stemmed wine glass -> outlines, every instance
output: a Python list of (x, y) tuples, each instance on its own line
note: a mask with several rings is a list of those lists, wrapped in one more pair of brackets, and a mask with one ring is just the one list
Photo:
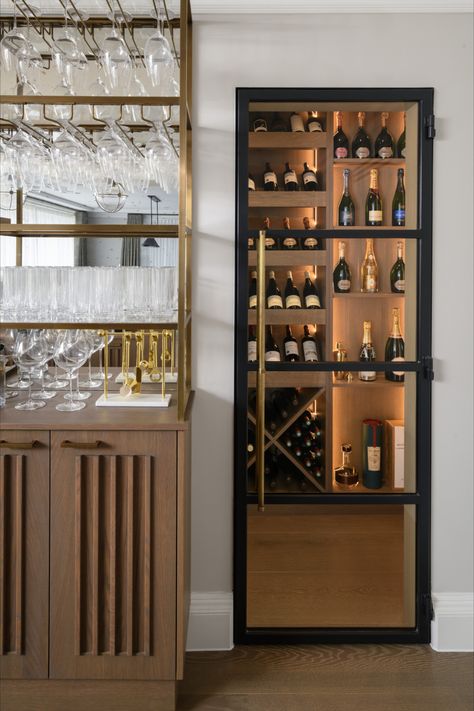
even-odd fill
[(92, 355), (103, 348), (104, 341), (102, 336), (96, 331), (91, 331), (88, 333), (91, 346), (91, 352), (88, 361), (88, 380), (82, 380), (78, 383), (83, 387), (90, 388), (97, 388), (101, 386), (102, 382), (101, 380), (94, 380), (92, 376), (92, 365), (91, 363)]
[[(67, 388), (68, 381), (64, 379), (60, 379), (58, 375), (58, 367), (55, 362), (54, 369), (54, 376), (52, 380), (45, 385), (47, 389), (57, 390), (61, 390)], [(50, 329), (46, 331), (46, 339), (48, 342), (48, 347), (52, 354), (50, 358), (54, 356), (54, 354), (58, 337), (62, 331)]]
[[(105, 341), (103, 337), (101, 337), (101, 342), (100, 346), (98, 350), (99, 358), (99, 370), (94, 373), (93, 376), (94, 377), (101, 381), (105, 381), (105, 375), (103, 369), (102, 357), (102, 353), (105, 347)], [(114, 338), (114, 334), (109, 334), (108, 339), (108, 345), (112, 342)], [(108, 372), (108, 379), (112, 378), (112, 374)]]
[(31, 392), (32, 380), (32, 371), (37, 368), (41, 368), (46, 364), (48, 357), (48, 349), (44, 337), (33, 330), (20, 330), (18, 333), (15, 343), (15, 357), (18, 363), (29, 375), (29, 391), (27, 400), (15, 406), (15, 409), (22, 410), (35, 410), (46, 405), (45, 400), (33, 400)]
[(127, 46), (121, 33), (117, 29), (115, 21), (123, 19), (123, 16), (113, 11), (109, 16), (112, 20), (113, 26), (111, 32), (101, 43), (100, 62), (104, 70), (108, 89), (113, 92), (119, 88), (127, 90), (129, 85), (133, 69), (133, 62)]
[[(3, 346), (3, 354), (7, 357), (13, 357), (14, 346), (16, 337), (16, 331), (13, 329), (5, 329), (0, 334), (0, 342)], [(5, 399), (12, 399), (18, 396), (18, 392), (15, 390), (9, 390), (5, 389)], [(8, 383), (7, 388), (17, 387), (19, 380), (18, 380), (12, 384)]]
[(56, 406), (56, 410), (69, 412), (79, 410), (85, 407), (85, 403), (75, 400), (73, 396), (72, 381), (75, 372), (86, 362), (90, 352), (90, 345), (86, 333), (80, 329), (66, 330), (58, 336), (55, 347), (54, 358), (56, 365), (67, 373), (69, 378), (69, 399), (65, 402), (61, 403)]
[(52, 358), (54, 351), (54, 343), (48, 335), (48, 330), (38, 330), (36, 333), (36, 337), (41, 338), (47, 353), (47, 358), (46, 362), (39, 370), (40, 390), (36, 391), (31, 395), (32, 399), (47, 400), (54, 398), (56, 396), (56, 392), (51, 392), (51, 390), (46, 390), (44, 380), (45, 373), (44, 370), (48, 361)]
[(155, 33), (149, 37), (144, 47), (144, 59), (148, 75), (153, 86), (158, 86), (163, 77), (163, 73), (167, 73), (172, 65), (173, 59), (168, 41), (165, 37), (160, 26), (162, 21), (160, 5), (158, 1), (157, 26)]

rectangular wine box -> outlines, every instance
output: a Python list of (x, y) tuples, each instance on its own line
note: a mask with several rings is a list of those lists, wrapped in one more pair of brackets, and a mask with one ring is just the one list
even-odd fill
[(385, 475), (386, 483), (395, 490), (404, 490), (404, 451), (405, 429), (403, 420), (385, 420)]

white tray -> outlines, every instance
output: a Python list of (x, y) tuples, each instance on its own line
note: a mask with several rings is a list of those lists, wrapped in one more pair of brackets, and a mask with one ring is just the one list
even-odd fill
[(106, 399), (104, 395), (100, 396), (95, 403), (97, 407), (165, 407), (169, 407), (171, 399), (171, 394), (166, 394), (164, 398), (159, 394), (153, 393), (141, 393), (124, 397), (118, 393), (110, 393)]
[[(172, 374), (167, 371), (165, 378), (165, 383), (177, 383), (177, 372)], [(144, 384), (152, 383), (156, 385), (159, 381), (155, 380), (151, 381), (148, 373), (142, 373), (142, 377), (141, 382)], [(115, 377), (115, 383), (122, 383), (124, 379), (121, 372)], [(129, 371), (128, 377), (133, 380), (135, 379), (135, 372)]]

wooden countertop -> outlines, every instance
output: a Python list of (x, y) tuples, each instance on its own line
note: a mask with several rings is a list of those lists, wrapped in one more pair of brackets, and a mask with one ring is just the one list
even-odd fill
[[(86, 407), (77, 412), (59, 412), (55, 406), (62, 401), (65, 390), (60, 390), (56, 396), (47, 402), (45, 407), (32, 411), (15, 410), (15, 405), (27, 398), (27, 390), (20, 390), (18, 397), (8, 400), (5, 407), (0, 410), (0, 427), (5, 430), (171, 430), (184, 430), (188, 429), (194, 393), (192, 392), (189, 398), (184, 422), (177, 419), (177, 398), (176, 385), (167, 385), (167, 390), (172, 396), (169, 408), (116, 408), (96, 407), (95, 402), (102, 393), (102, 389), (89, 391), (92, 396), (86, 401)], [(114, 376), (109, 381), (109, 392), (117, 392), (120, 386), (114, 382), (115, 377), (121, 370), (117, 368), (110, 368)], [(151, 386), (143, 385), (143, 392), (149, 392)], [(87, 369), (81, 369), (81, 377), (86, 376)]]

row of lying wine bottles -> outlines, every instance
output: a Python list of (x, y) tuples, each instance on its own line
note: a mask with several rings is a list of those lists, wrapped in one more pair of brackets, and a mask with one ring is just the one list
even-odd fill
[[(270, 234), (266, 234), (265, 239), (265, 250), (293, 250), (297, 249), (310, 250), (321, 250), (321, 241), (313, 236), (297, 236), (290, 234), (280, 239)], [(311, 230), (318, 229), (314, 219), (306, 216), (303, 219), (303, 226), (305, 230)], [(248, 237), (248, 250), (256, 250), (256, 240), (252, 237)], [(270, 230), (270, 218), (266, 217), (263, 222), (262, 229), (266, 231)], [(290, 221), (288, 217), (283, 218), (283, 229), (290, 231)]]
[[(300, 292), (293, 282), (292, 271), (287, 271), (287, 279), (284, 294), (284, 301), (280, 290), (277, 285), (274, 271), (269, 271), (269, 279), (266, 291), (266, 307), (269, 309), (299, 309), (303, 308), (310, 309), (321, 309), (321, 300), (316, 281), (312, 282), (309, 271), (304, 271), (305, 281), (303, 287), (303, 300), (301, 297)], [(257, 305), (257, 272), (252, 270), (249, 291), (249, 309), (256, 309)]]
[[(369, 187), (365, 204), (365, 226), (380, 226), (383, 224), (384, 214), (383, 204), (379, 189), (378, 180), (378, 173), (377, 169), (371, 169)], [(361, 224), (361, 220), (356, 220), (356, 209), (350, 193), (349, 183), (350, 169), (344, 169), (343, 174), (343, 192), (338, 209), (338, 225), (347, 227), (354, 226)], [(393, 226), (401, 227), (405, 225), (406, 207), (405, 202), (404, 169), (398, 169), (398, 174), (397, 183), (392, 201), (391, 220)]]
[[(308, 166), (307, 162), (305, 162), (301, 174), (301, 186), (305, 191), (316, 191), (320, 189), (320, 180), (315, 169)], [(269, 162), (266, 162), (263, 174), (262, 188), (266, 191), (275, 191), (279, 190), (279, 186), (277, 174), (271, 167)], [(300, 184), (295, 170), (291, 168), (287, 161), (285, 164), (285, 170), (283, 174), (283, 186), (285, 191), (298, 191), (300, 188)], [(253, 191), (257, 190), (257, 183), (252, 173), (249, 173), (248, 180), (248, 190)]]
[(252, 127), (254, 132), (298, 132), (319, 132), (323, 131), (323, 124), (322, 119), (318, 116), (318, 112), (310, 111), (306, 120), (301, 113), (294, 112), (288, 117), (283, 116), (280, 112), (274, 112), (270, 122), (262, 115), (254, 116), (252, 120)]
[[(365, 159), (374, 157), (384, 159), (395, 157), (405, 158), (406, 142), (406, 136), (405, 113), (404, 116), (404, 127), (402, 132), (396, 143), (387, 128), (386, 123), (389, 116), (387, 112), (380, 113), (381, 123), (381, 128), (372, 147), (372, 141), (364, 127), (366, 115), (365, 112), (358, 112), (358, 122), (359, 126), (357, 132), (352, 140), (351, 151), (352, 158)], [(334, 159), (345, 159), (350, 157), (349, 150), (349, 141), (343, 129), (342, 122), (342, 112), (337, 112), (336, 116), (337, 124), (337, 129), (333, 141)]]

